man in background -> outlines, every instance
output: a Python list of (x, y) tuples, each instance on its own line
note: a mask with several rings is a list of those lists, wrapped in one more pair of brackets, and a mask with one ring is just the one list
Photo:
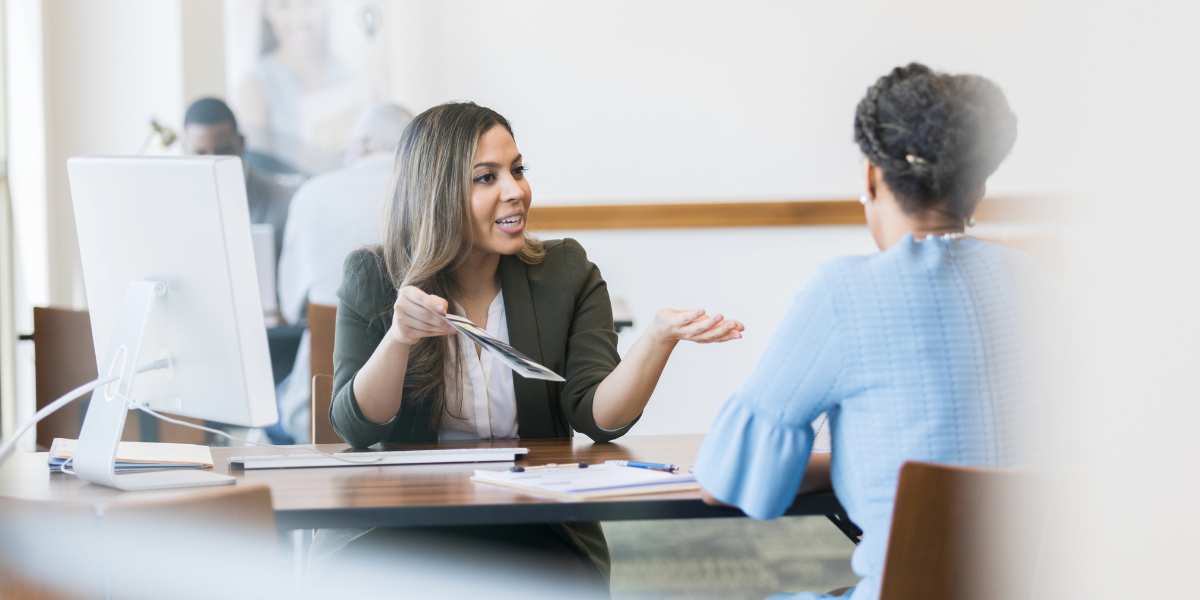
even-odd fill
[(245, 139), (238, 128), (238, 124), (233, 112), (225, 102), (212, 96), (195, 100), (185, 111), (183, 141), (185, 153), (193, 155), (227, 155), (242, 158), (246, 182), (246, 190), (251, 224), (270, 224), (274, 232), (274, 256), (277, 261), (280, 254), (285, 226), (289, 212), (289, 204), (296, 189), (254, 169), (244, 161), (246, 152)]
[[(382, 243), (383, 213), (390, 197), (394, 154), (404, 129), (413, 117), (409, 111), (395, 104), (382, 104), (369, 109), (357, 122), (345, 154), (346, 167), (309, 180), (301, 187), (292, 200), (279, 267), (279, 292), (281, 313), (286, 321), (293, 323), (301, 319), (309, 303), (337, 304), (337, 291), (341, 283), (345, 256), (359, 247)], [(281, 425), (293, 444), (310, 442), (310, 338), (305, 332), (290, 377), (280, 384), (279, 394)], [(285, 439), (275, 430), (272, 439)]]
[[(240, 131), (234, 114), (227, 104), (218, 98), (204, 97), (192, 102), (185, 111), (182, 141), (185, 154), (201, 156), (220, 155), (242, 158), (250, 223), (269, 225), (272, 239), (270, 244), (259, 240), (252, 226), (252, 234), (255, 238), (255, 259), (265, 319), (269, 325), (277, 319), (277, 294), (275, 288), (277, 262), (281, 253), (284, 230), (288, 218), (290, 201), (296, 189), (296, 183), (284, 183), (282, 178), (259, 171), (246, 161), (247, 151), (244, 137)], [(292, 338), (274, 342), (268, 329), (268, 334), (274, 373), (281, 374), (284, 367), (291, 364), (298, 341)], [(274, 440), (271, 429), (246, 429), (219, 426), (232, 434), (260, 441), (264, 435)], [(224, 440), (212, 440), (217, 444)]]

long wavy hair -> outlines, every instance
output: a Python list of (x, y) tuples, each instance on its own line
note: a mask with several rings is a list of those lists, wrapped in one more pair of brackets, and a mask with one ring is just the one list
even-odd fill
[[(382, 254), (388, 275), (394, 287), (416, 286), (424, 292), (452, 300), (458, 293), (454, 272), (465, 262), (474, 244), (470, 205), (471, 176), (477, 145), (481, 136), (495, 126), (502, 126), (512, 135), (512, 128), (505, 118), (491, 109), (471, 103), (449, 103), (430, 108), (414, 118), (404, 131), (396, 152), (392, 198), (387, 211)], [(404, 387), (404, 398), (425, 399), (432, 403), (430, 413), (435, 429), (444, 410), (453, 416), (461, 418), (461, 384), (445, 390), (447, 356), (457, 356), (458, 344), (455, 336), (422, 338), (410, 352)], [(545, 254), (542, 243), (527, 236), (517, 257), (527, 264), (540, 264)], [(459, 365), (453, 381), (461, 382), (463, 366)]]

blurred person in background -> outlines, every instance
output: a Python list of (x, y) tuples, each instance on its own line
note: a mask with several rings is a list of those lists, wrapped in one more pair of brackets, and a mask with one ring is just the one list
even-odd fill
[[(865, 600), (877, 599), (901, 463), (912, 460), (975, 466), (1002, 466), (1014, 463), (1018, 409), (1028, 347), (1021, 342), (1028, 315), (1023, 309), (1023, 285), (1032, 273), (1025, 255), (964, 233), (985, 193), (987, 181), (1016, 142), (1016, 120), (1000, 87), (981, 76), (937, 73), (918, 63), (896, 68), (873, 84), (856, 107), (854, 137), (865, 158), (863, 203), (869, 231), (881, 252), (871, 255), (839, 258), (826, 265), (796, 300), (749, 380), (726, 403), (708, 434), (694, 468), (710, 502), (734, 505), (758, 520), (781, 516), (799, 492), (832, 487), (850, 517), (864, 532), (852, 559), (853, 571), (863, 579), (842, 597)], [(829, 414), (833, 453), (812, 455), (814, 419)]]
[[(292, 201), (280, 259), (278, 279), (281, 313), (288, 323), (298, 323), (302, 318), (309, 303), (336, 305), (345, 257), (356, 249), (381, 243), (384, 213), (391, 181), (393, 155), (404, 129), (413, 118), (409, 110), (394, 104), (381, 104), (368, 110), (356, 124), (345, 154), (346, 167), (309, 180), (298, 190)], [(272, 438), (284, 443), (310, 443), (310, 338), (307, 330), (301, 341), (291, 373), (279, 388), (280, 427), (272, 431)]]
[(237, 84), (234, 99), (243, 116), (250, 147), (273, 156), (305, 173), (320, 174), (339, 167), (347, 134), (372, 97), (371, 82), (342, 61), (332, 48), (331, 29), (334, 6), (327, 0), (264, 0), (260, 7), (260, 30), (257, 59), (251, 71)]
[[(225, 155), (243, 158), (246, 152), (245, 138), (239, 129), (238, 122), (233, 112), (224, 101), (213, 97), (205, 97), (196, 100), (189, 105), (185, 112), (183, 141), (184, 153), (191, 155)], [(274, 233), (275, 258), (279, 257), (290, 204), (295, 188), (282, 183), (272, 176), (260, 172), (244, 161), (243, 165), (246, 181), (246, 191), (251, 223), (270, 224)]]

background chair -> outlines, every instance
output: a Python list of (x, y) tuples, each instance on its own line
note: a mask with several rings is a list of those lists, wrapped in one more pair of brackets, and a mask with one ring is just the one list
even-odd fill
[[(89, 314), (85, 311), (44, 307), (34, 307), (33, 312), (34, 329), (32, 339), (34, 345), (36, 410), (39, 410), (70, 390), (97, 377), (96, 360), (93, 347)], [(84, 412), (83, 408), (87, 401), (86, 396), (48, 416), (36, 426), (36, 445), (42, 449), (48, 449), (55, 437), (78, 438)], [(137, 419), (127, 419), (123, 439), (140, 439)]]
[[(33, 310), (34, 331), (31, 337), (34, 345), (36, 408), (40, 409), (72, 389), (96, 378), (97, 370), (89, 315), (87, 311), (36, 306)], [(205, 443), (205, 433), (196, 430), (159, 421), (148, 415), (136, 411), (127, 418), (122, 439), (129, 441), (164, 441), (186, 443)], [(55, 437), (78, 438), (89, 397), (84, 397), (49, 416), (36, 426), (36, 443), (42, 449), (48, 449)], [(201, 421), (185, 419), (197, 423)]]
[(333, 366), (333, 354), (337, 309), (335, 305), (310, 304), (308, 308), (308, 316), (310, 335), (310, 365), (312, 377), (311, 412), (311, 431), (313, 443), (341, 443), (341, 438), (334, 430), (329, 418), (329, 411), (332, 398)]
[(1036, 597), (1032, 589), (1034, 570), (1037, 564), (1042, 518), (1030, 492), (1029, 477), (1012, 472), (908, 462), (901, 469), (880, 595), (880, 600), (1004, 600)]
[(318, 374), (312, 377), (311, 429), (310, 434), (314, 444), (328, 444), (339, 443), (343, 441), (334, 429), (329, 416), (330, 406), (332, 400), (333, 382), (333, 375)]

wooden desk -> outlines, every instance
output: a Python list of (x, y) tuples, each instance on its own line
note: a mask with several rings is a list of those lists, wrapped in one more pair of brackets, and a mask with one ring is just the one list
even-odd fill
[[(475, 469), (489, 467), (479, 464), (385, 466), (351, 466), (330, 468), (229, 471), (228, 461), (231, 456), (310, 451), (301, 446), (263, 448), (213, 448), (215, 471), (234, 474), (241, 481), (266, 484), (271, 490), (278, 525), (281, 529), (387, 527), (451, 525), (733, 517), (743, 515), (738, 509), (706, 506), (697, 492), (681, 492), (577, 502), (564, 502), (526, 495), (514, 490), (470, 482), (469, 477)], [(579, 462), (598, 463), (611, 459), (642, 459), (691, 467), (703, 436), (697, 435), (627, 436), (614, 443), (595, 444), (581, 435), (572, 440), (511, 440), (457, 444), (402, 446), (395, 449), (442, 447), (526, 447), (531, 451), (518, 465)], [(0, 495), (85, 502), (119, 502), (122, 492), (83, 483), (74, 477), (47, 473), (45, 453), (14, 456), (0, 471)], [(787, 514), (796, 515), (826, 515), (845, 532), (843, 510), (831, 492), (799, 496)], [(322, 445), (323, 450), (340, 450), (345, 445)], [(186, 494), (187, 490), (143, 493)]]

